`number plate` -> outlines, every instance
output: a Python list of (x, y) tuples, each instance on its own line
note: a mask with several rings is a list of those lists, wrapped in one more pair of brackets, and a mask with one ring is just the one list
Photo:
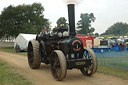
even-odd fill
[(82, 62), (76, 62), (76, 65), (85, 65), (87, 63), (84, 61), (80, 61)]

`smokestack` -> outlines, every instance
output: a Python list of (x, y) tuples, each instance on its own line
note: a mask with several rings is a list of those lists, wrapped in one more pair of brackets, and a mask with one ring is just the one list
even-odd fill
[(68, 4), (68, 12), (69, 24), (69, 35), (74, 36), (76, 35), (75, 28), (75, 15), (74, 4)]

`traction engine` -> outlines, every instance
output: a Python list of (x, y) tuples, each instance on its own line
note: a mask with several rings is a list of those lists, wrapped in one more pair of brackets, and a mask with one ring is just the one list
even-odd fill
[(41, 63), (50, 64), (51, 72), (54, 78), (59, 81), (64, 79), (66, 75), (67, 71), (67, 69), (71, 69), (70, 70), (75, 68), (81, 71), (83, 75), (88, 76), (90, 76), (94, 74), (97, 70), (97, 65), (98, 65), (96, 56), (92, 49), (85, 48), (84, 49), (83, 44), (81, 40), (82, 39), (80, 39), (76, 37), (75, 26), (75, 17), (74, 4), (69, 4), (68, 7), (69, 25), (69, 32), (68, 34), (68, 29), (63, 27), (63, 25), (53, 30), (53, 32), (51, 33), (45, 34), (47, 33), (41, 33), (41, 34), (36, 36), (36, 39), (34, 40), (29, 41), (27, 55), (28, 53), (28, 61), (30, 68), (34, 69), (38, 69), (40, 67)]

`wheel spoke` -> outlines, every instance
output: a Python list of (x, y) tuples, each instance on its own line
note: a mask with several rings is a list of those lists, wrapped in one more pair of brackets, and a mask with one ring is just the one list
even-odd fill
[(55, 75), (58, 79), (58, 75), (56, 71), (55, 70)]
[(29, 59), (30, 62), (34, 60), (34, 58), (33, 57)]
[(91, 55), (87, 58), (92, 59)]
[(60, 68), (57, 68), (56, 71), (56, 72), (59, 77), (60, 73)]
[(88, 51), (86, 51), (86, 57), (88, 60), (88, 55), (89, 55)]
[(34, 56), (33, 52), (30, 52), (29, 54), (30, 56)]
[(88, 51), (86, 51), (86, 54), (83, 54), (83, 57), (87, 59), (91, 58), (90, 57), (90, 55)]
[(42, 49), (41, 52), (43, 52), (45, 51), (41, 48)]
[(90, 66), (87, 68), (91, 71), (92, 71), (92, 67)]
[(55, 63), (57, 67), (58, 66), (60, 65), (58, 57)]
[(55, 62), (55, 59), (52, 57), (51, 59)]

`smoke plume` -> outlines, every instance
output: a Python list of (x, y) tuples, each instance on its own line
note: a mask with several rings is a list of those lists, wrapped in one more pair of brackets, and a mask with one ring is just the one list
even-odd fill
[(62, 0), (67, 4), (73, 4), (78, 5), (84, 0)]

